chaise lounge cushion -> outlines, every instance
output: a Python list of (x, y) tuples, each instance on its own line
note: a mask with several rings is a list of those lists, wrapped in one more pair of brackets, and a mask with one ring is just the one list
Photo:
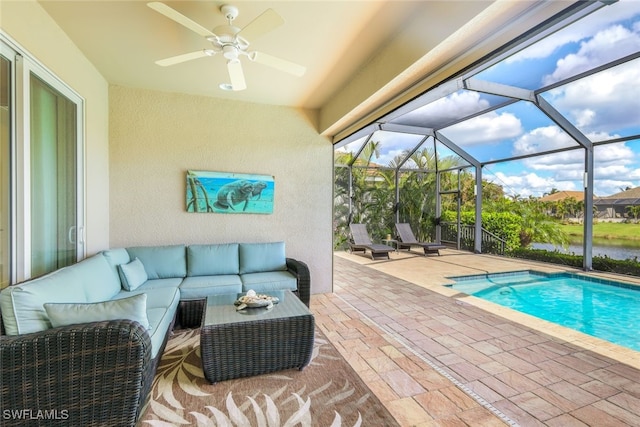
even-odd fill
[(146, 308), (147, 294), (140, 294), (126, 298), (95, 303), (45, 303), (44, 307), (47, 314), (53, 327), (95, 322), (124, 319), (138, 321), (146, 330), (150, 327), (147, 315)]
[(240, 243), (239, 248), (240, 274), (275, 271), (280, 271), (287, 270), (285, 247), (285, 242), (271, 242), (269, 243)]

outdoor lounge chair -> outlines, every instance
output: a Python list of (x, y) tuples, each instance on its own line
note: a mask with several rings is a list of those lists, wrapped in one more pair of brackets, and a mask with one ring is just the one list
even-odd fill
[(440, 255), (439, 249), (446, 249), (446, 246), (439, 243), (421, 242), (417, 241), (409, 223), (396, 223), (395, 225), (398, 236), (398, 240), (397, 245), (398, 249), (405, 249), (410, 251), (411, 247), (418, 246), (423, 248), (425, 256), (430, 253), (435, 253)]
[(350, 250), (353, 252), (361, 251), (366, 253), (366, 249), (370, 251), (372, 259), (376, 260), (381, 259), (389, 259), (389, 252), (394, 251), (396, 248), (382, 244), (374, 244), (371, 240), (365, 224), (357, 224), (354, 223), (350, 224), (351, 236), (351, 241), (349, 242)]

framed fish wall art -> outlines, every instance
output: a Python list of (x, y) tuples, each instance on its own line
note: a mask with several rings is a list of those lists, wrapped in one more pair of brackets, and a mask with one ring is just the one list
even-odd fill
[(273, 213), (274, 195), (274, 177), (267, 175), (247, 174), (188, 170), (186, 176), (186, 212), (235, 213), (268, 214)]

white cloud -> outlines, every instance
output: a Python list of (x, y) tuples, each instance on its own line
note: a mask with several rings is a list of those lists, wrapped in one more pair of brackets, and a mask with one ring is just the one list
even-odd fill
[(480, 93), (463, 90), (454, 93), (430, 103), (416, 110), (401, 116), (398, 120), (398, 122), (411, 125), (422, 126), (426, 123), (431, 124), (444, 120), (450, 120), (461, 116), (468, 115), (481, 111), (489, 107), (489, 103), (486, 99), (482, 99)]
[(551, 126), (541, 127), (534, 129), (523, 135), (515, 141), (513, 155), (518, 156), (538, 153), (566, 147), (575, 147), (577, 143), (557, 126), (553, 125)]
[(553, 106), (566, 115), (582, 132), (587, 133), (592, 141), (599, 141), (615, 137), (624, 129), (640, 127), (640, 117), (637, 113), (640, 109), (640, 60), (633, 61), (588, 77), (551, 91), (545, 96)]
[(395, 150), (390, 150), (381, 154), (380, 157), (373, 160), (375, 163), (384, 166), (389, 166), (396, 157), (404, 153), (404, 149), (393, 149)]
[(628, 187), (633, 187), (637, 185), (637, 184), (634, 185), (633, 181), (625, 180), (599, 180), (594, 183), (594, 195), (599, 197), (603, 197), (611, 195), (618, 193), (622, 191)]
[(635, 161), (636, 155), (631, 147), (624, 143), (619, 143), (615, 144), (608, 144), (594, 147), (594, 156), (596, 160), (596, 167), (599, 165), (605, 165), (609, 163), (620, 164), (629, 164)]
[(499, 114), (495, 112), (491, 112), (471, 119), (442, 130), (442, 134), (455, 143), (461, 146), (477, 145), (478, 144), (498, 142), (508, 139), (517, 137), (523, 133), (522, 125), (519, 119), (511, 113), (505, 112)]
[[(636, 1), (629, 1), (621, 0), (612, 5), (606, 7), (604, 13), (594, 13), (539, 41), (533, 45), (507, 59), (508, 62), (514, 62), (532, 59), (541, 59), (549, 57), (550, 55), (569, 43), (577, 43), (590, 37), (622, 20), (626, 20), (640, 13), (640, 2)], [(640, 25), (637, 21), (633, 26), (633, 30), (637, 33), (640, 29)]]
[[(538, 197), (552, 189), (580, 191), (583, 187), (584, 165), (584, 151), (580, 149), (571, 151), (533, 157), (521, 161), (502, 164), (488, 167), (489, 172), (484, 175), (485, 179), (492, 180), (503, 186), (507, 194), (518, 194), (525, 197), (532, 195)], [(594, 150), (594, 193), (598, 196), (607, 196), (618, 192), (627, 187), (635, 187), (640, 185), (640, 168), (637, 161), (637, 155), (628, 143), (618, 143), (598, 146)], [(493, 174), (489, 171), (495, 168), (501, 170)]]
[(487, 179), (494, 182), (499, 185), (502, 185), (506, 195), (518, 195), (522, 197), (528, 197), (530, 196), (539, 197), (553, 188), (560, 190), (571, 191), (577, 190), (574, 182), (566, 181), (558, 181), (550, 176), (544, 176), (531, 172), (524, 172), (517, 174), (509, 174), (502, 172), (495, 172), (495, 179), (491, 179), (491, 177), (487, 177)]
[[(578, 52), (569, 54), (557, 61), (556, 68), (553, 73), (544, 77), (543, 82), (547, 85), (595, 67), (636, 52), (640, 49), (640, 35), (620, 25), (616, 25), (599, 32), (592, 38), (582, 43)], [(615, 49), (611, 48), (615, 45)]]

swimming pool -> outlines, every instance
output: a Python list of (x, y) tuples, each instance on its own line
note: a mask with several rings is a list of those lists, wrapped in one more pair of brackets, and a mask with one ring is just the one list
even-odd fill
[(448, 286), (463, 293), (487, 300), (543, 319), (635, 350), (640, 352), (640, 287), (621, 282), (607, 280), (569, 273), (558, 273), (548, 274), (531, 270), (517, 272), (451, 277), (456, 283)]

